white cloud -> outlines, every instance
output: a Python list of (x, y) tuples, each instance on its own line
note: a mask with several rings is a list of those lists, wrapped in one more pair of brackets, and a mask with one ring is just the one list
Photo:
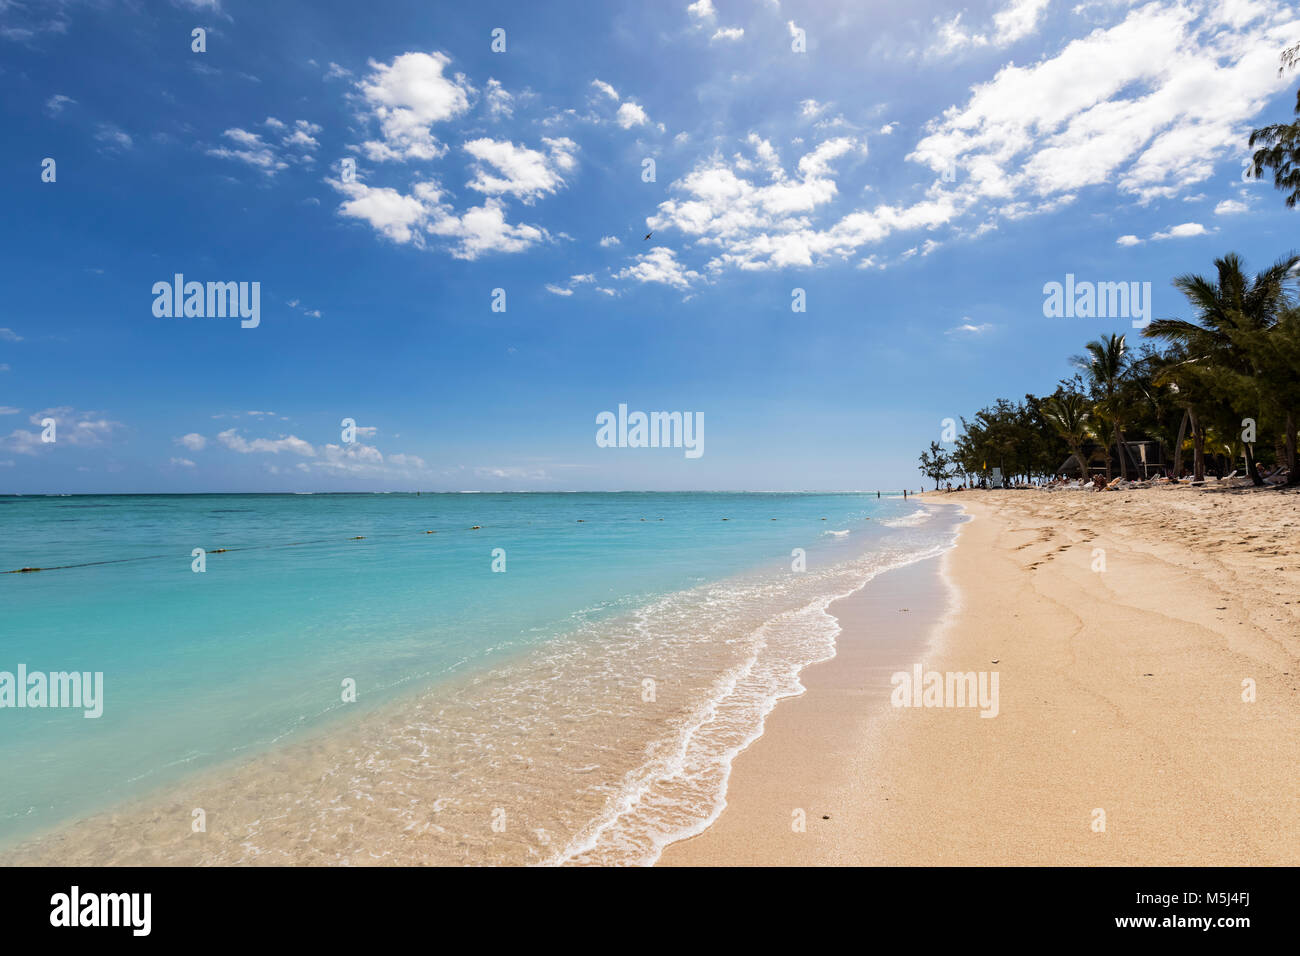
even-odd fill
[(688, 5), (687, 10), (691, 17), (697, 21), (711, 21), (716, 18), (716, 10), (713, 5), (712, 0), (698, 0)]
[(991, 35), (962, 27), (962, 13), (957, 13), (950, 21), (937, 18), (932, 22), (937, 36), (925, 53), (930, 58), (946, 57), (969, 49), (978, 49), (986, 47), (1003, 48), (1036, 32), (1051, 0), (1009, 0), (1008, 4), (994, 14)]
[(474, 468), (474, 475), (480, 478), (522, 480), (538, 481), (549, 480), (550, 476), (545, 469), (514, 466), (497, 467), (482, 466)]
[(633, 264), (614, 274), (616, 278), (665, 284), (680, 289), (687, 289), (692, 282), (701, 278), (699, 273), (687, 269), (677, 261), (673, 250), (660, 246), (652, 249), (647, 253), (638, 256)]
[(616, 118), (618, 125), (625, 129), (646, 124), (649, 122), (646, 112), (640, 105), (632, 101), (626, 101), (621, 104), (617, 113)]
[[(479, 162), (474, 168), (475, 176), (467, 185), (474, 190), (490, 195), (512, 195), (529, 204), (543, 195), (553, 193), (564, 184), (563, 173), (571, 170), (577, 165), (573, 155), (577, 148), (576, 143), (567, 138), (544, 138), (543, 142), (548, 148), (548, 155), (510, 142), (481, 138), (465, 143), (463, 148)], [(496, 174), (485, 170), (484, 165), (494, 167)]]
[(133, 141), (132, 137), (113, 124), (102, 123), (97, 126), (95, 139), (103, 144), (109, 152), (118, 152), (133, 148)]
[(621, 244), (620, 240), (616, 237), (612, 236), (606, 236), (601, 238), (599, 245), (602, 247), (607, 248), (617, 246)]
[(945, 335), (952, 335), (956, 334), (967, 335), (979, 335), (992, 330), (994, 326), (989, 323), (984, 323), (976, 324), (972, 323), (969, 317), (963, 317), (963, 323), (955, 327), (945, 331)]
[(969, 48), (975, 48), (988, 45), (988, 40), (984, 35), (969, 32), (961, 26), (962, 13), (957, 13), (951, 20), (943, 21), (936, 18), (933, 24), (936, 31), (936, 39), (925, 53), (930, 57), (945, 57)]
[(505, 90), (501, 83), (493, 78), (489, 78), (486, 89), (485, 98), (489, 113), (494, 118), (510, 118), (513, 114), (513, 96)]
[(262, 140), (259, 134), (249, 132), (240, 128), (232, 128), (224, 131), (223, 135), (236, 144), (239, 148), (217, 147), (207, 149), (206, 153), (212, 156), (242, 162), (259, 169), (268, 175), (287, 168), (288, 164), (278, 156), (274, 148)]
[(430, 160), (442, 156), (447, 149), (431, 134), (433, 124), (455, 118), (468, 110), (470, 97), (475, 91), (463, 75), (445, 76), (444, 71), (450, 64), (450, 58), (439, 52), (431, 53), (408, 52), (397, 57), (388, 65), (369, 60), (370, 73), (356, 84), (370, 110), (369, 116), (379, 127), (382, 139), (365, 142), (362, 147), (367, 156), (374, 161)]
[[(102, 412), (90, 411), (80, 411), (70, 406), (60, 406), (43, 409), (30, 415), (28, 421), (41, 431), (16, 430), (0, 441), (0, 446), (21, 454), (33, 455), (65, 446), (87, 447), (103, 445), (122, 427), (122, 423), (106, 418)], [(46, 418), (55, 421), (54, 442), (44, 442), (41, 438)]]
[(200, 451), (207, 445), (207, 439), (199, 433), (189, 433), (174, 440), (191, 451)]
[(546, 290), (556, 295), (565, 297), (573, 295), (573, 290), (569, 288), (565, 288), (548, 282), (545, 286)]
[(1249, 207), (1245, 202), (1234, 200), (1223, 200), (1216, 205), (1214, 209), (1214, 215), (1234, 215), (1247, 212)]
[(278, 454), (283, 451), (306, 457), (314, 457), (317, 453), (311, 444), (295, 436), (291, 435), (277, 439), (258, 438), (250, 442), (239, 434), (237, 429), (231, 428), (217, 434), (217, 440), (226, 447), (241, 454), (260, 453)]
[[(799, 159), (794, 175), (780, 168), (770, 144), (753, 134), (748, 140), (757, 162), (740, 157), (730, 163), (717, 155), (702, 163), (669, 188), (680, 197), (663, 202), (646, 224), (652, 229), (677, 228), (699, 245), (719, 249), (707, 266), (710, 272), (732, 267), (748, 270), (814, 265), (831, 258), (846, 258), (863, 244), (880, 241), (894, 231), (933, 227), (948, 221), (958, 213), (951, 196), (943, 193), (909, 207), (879, 206), (875, 210), (851, 212), (824, 228), (814, 227), (812, 215), (826, 208), (839, 195), (833, 165), (850, 155), (865, 156), (865, 144), (849, 136), (825, 140)], [(756, 183), (750, 171), (762, 168), (770, 182), (763, 186)]]
[(453, 241), (449, 248), (454, 258), (472, 260), (488, 252), (519, 252), (550, 237), (544, 229), (530, 225), (514, 225), (507, 222), (502, 204), (496, 197), (489, 197), (482, 206), (473, 207), (458, 216), (442, 199), (442, 192), (435, 182), (417, 182), (408, 195), (389, 187), (371, 187), (355, 180), (347, 183), (332, 179), (329, 184), (348, 197), (339, 208), (340, 215), (365, 221), (386, 237), (400, 244), (410, 243), (424, 249), (427, 235)]
[(1184, 238), (1205, 235), (1208, 231), (1201, 223), (1188, 222), (1171, 227), (1165, 231), (1153, 233), (1150, 238), (1154, 241), (1159, 241), (1174, 238)]
[(1136, 235), (1128, 234), (1119, 237), (1116, 241), (1120, 246), (1134, 246), (1139, 244), (1143, 241), (1138, 237)]
[(52, 116), (57, 116), (69, 105), (76, 104), (77, 101), (63, 94), (54, 94), (46, 101), (45, 106), (48, 113)]
[(999, 211), (1009, 219), (1072, 202), (1080, 189), (1109, 183), (1143, 203), (1174, 196), (1211, 175), (1216, 161), (1240, 150), (1249, 123), (1272, 94), (1290, 81), (1277, 75), (1277, 52), (1300, 25), (1300, 19), (1285, 25), (1286, 14), (1276, 0), (1264, 0), (1272, 23), (1238, 31), (1212, 22), (1210, 0), (1151, 3), (1129, 12), (1121, 22), (1067, 43), (1059, 52), (1025, 66), (1007, 65), (986, 83), (976, 85), (965, 104), (952, 107), (931, 123), (910, 157), (939, 172), (955, 164), (964, 179), (956, 188), (964, 207), (983, 202), (1001, 204)]
[(343, 216), (364, 220), (386, 237), (401, 245), (419, 239), (415, 228), (423, 224), (431, 215), (430, 207), (413, 195), (405, 195), (390, 187), (371, 187), (354, 180), (350, 183), (334, 182), (335, 188), (349, 196), (341, 205), (339, 211)]
[(173, 457), (168, 460), (170, 465), (179, 467), (192, 468), (196, 467), (196, 463), (190, 459), (184, 458)]
[(725, 27), (717, 29), (711, 37), (711, 42), (720, 40), (725, 41), (736, 41), (742, 39), (744, 35), (744, 29), (739, 27)]
[(23, 341), (23, 337), (18, 334), (11, 329), (6, 327), (7, 328), (0, 328), (0, 340), (17, 343)]
[(611, 99), (617, 102), (621, 98), (616, 90), (609, 84), (599, 79), (594, 79), (591, 85)]
[(998, 46), (1004, 46), (1019, 40), (1035, 32), (1051, 0), (1010, 0), (1009, 4), (994, 15), (995, 36), (994, 41)]
[(452, 251), (453, 257), (472, 260), (488, 252), (520, 252), (547, 238), (547, 233), (540, 228), (525, 224), (515, 225), (506, 222), (503, 208), (497, 200), (489, 198), (482, 206), (470, 208), (461, 216), (445, 215), (435, 220), (427, 227), (430, 234), (458, 240)]

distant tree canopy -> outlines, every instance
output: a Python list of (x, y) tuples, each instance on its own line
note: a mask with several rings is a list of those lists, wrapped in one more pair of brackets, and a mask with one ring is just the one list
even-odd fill
[(1084, 353), (1073, 360), (1077, 373), (1045, 397), (1028, 394), (1019, 402), (1001, 398), (965, 419), (951, 450), (934, 443), (921, 457), (921, 470), (937, 482), (958, 474), (973, 482), (990, 476), (995, 467), (1009, 480), (1044, 478), (1077, 466), (1085, 474), (1091, 466), (1128, 475), (1130, 457), (1121, 451), (1133, 439), (1157, 442), (1170, 471), (1179, 471), (1189, 450), (1194, 478), (1203, 478), (1212, 463), (1241, 469), (1260, 485), (1259, 467), (1288, 466), (1288, 485), (1300, 484), (1296, 445), (1300, 411), (1300, 309), (1295, 298), (1300, 256), (1290, 253), (1255, 275), (1249, 275), (1240, 257), (1231, 253), (1215, 261), (1214, 275), (1182, 275), (1172, 282), (1188, 301), (1193, 319), (1157, 319), (1143, 330), (1144, 337), (1163, 341), (1164, 347), (1148, 341), (1136, 348), (1121, 334), (1104, 335), (1085, 344)]

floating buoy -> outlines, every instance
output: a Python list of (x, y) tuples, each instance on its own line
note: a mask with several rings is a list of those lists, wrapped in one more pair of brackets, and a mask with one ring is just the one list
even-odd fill
[(433, 534), (438, 532), (431, 530), (424, 533), (429, 534)]
[(471, 530), (477, 530), (481, 529), (481, 526), (476, 525), (471, 527)]
[(353, 540), (364, 540), (364, 536), (355, 536), (350, 539)]

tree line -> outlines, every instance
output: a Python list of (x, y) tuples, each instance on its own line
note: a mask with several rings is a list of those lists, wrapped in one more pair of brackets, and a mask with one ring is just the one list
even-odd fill
[[(1043, 478), (1057, 474), (1067, 460), (1074, 460), (1085, 477), (1094, 461), (1105, 459), (1107, 479), (1117, 468), (1122, 477), (1132, 477), (1125, 442), (1138, 438), (1159, 443), (1166, 470), (1179, 477), (1188, 458), (1193, 479), (1203, 481), (1208, 470), (1220, 473), (1236, 460), (1256, 485), (1264, 484), (1261, 469), (1287, 467), (1287, 486), (1300, 485), (1297, 463), (1297, 427), (1300, 423), (1300, 310), (1296, 298), (1300, 256), (1292, 251), (1253, 276), (1235, 252), (1215, 260), (1213, 273), (1180, 275), (1172, 282), (1188, 301), (1189, 319), (1156, 319), (1140, 332), (1144, 342), (1131, 343), (1126, 335), (1114, 333), (1086, 342), (1083, 353), (1071, 359), (1076, 372), (1047, 396), (1026, 395), (1022, 401), (1000, 399), (966, 419), (948, 449), (936, 441), (920, 457), (920, 471), (936, 483), (962, 476), (967, 482), (988, 476), (994, 466), (1009, 480)], [(1300, 202), (1300, 91), (1296, 92), (1295, 123), (1266, 126), (1251, 134), (1254, 176), (1270, 168), (1289, 208)], [(1283, 69), (1300, 64), (1300, 43), (1283, 53)]]

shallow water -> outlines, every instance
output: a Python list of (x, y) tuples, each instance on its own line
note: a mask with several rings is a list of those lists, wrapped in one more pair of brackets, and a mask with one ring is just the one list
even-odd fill
[[(0, 840), (12, 844), (42, 833), (16, 857), (67, 862), (286, 863), (512, 862), (648, 863), (665, 844), (704, 827), (720, 806), (732, 757), (752, 739), (777, 698), (799, 691), (798, 670), (833, 653), (836, 625), (825, 606), (885, 568), (919, 559), (951, 544), (954, 526), (941, 509), (856, 494), (542, 494), (509, 495), (168, 496), (0, 499), (2, 567), (88, 565), (0, 577), (0, 669), (104, 671), (104, 716), (92, 721), (71, 710), (0, 710), (0, 762), (15, 769), (0, 792)], [(206, 573), (190, 570), (194, 547), (208, 548)], [(357, 703), (340, 700), (345, 677), (356, 681)], [(491, 570), (496, 547), (505, 550), (505, 573)], [(806, 551), (806, 571), (792, 571), (795, 548)], [(207, 832), (194, 833), (194, 810), (202, 808)]]

